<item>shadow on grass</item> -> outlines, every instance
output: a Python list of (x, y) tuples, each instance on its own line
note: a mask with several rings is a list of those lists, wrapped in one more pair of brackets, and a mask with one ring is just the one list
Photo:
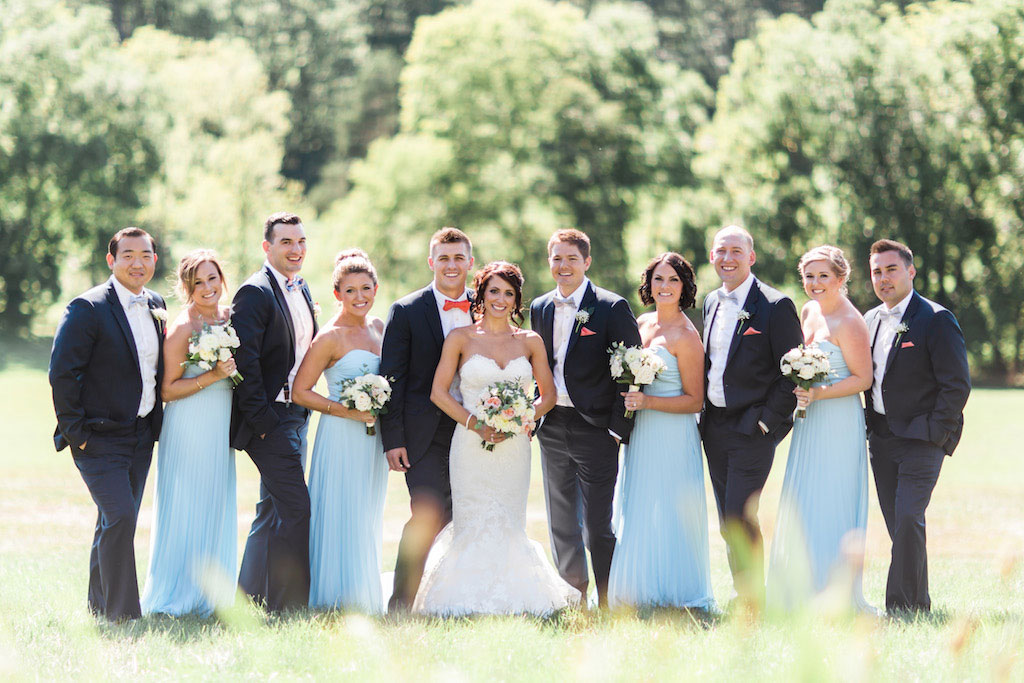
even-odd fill
[(4, 336), (0, 338), (0, 371), (13, 367), (23, 367), (44, 371), (48, 369), (50, 353), (53, 341), (52, 337), (40, 337), (24, 338)]

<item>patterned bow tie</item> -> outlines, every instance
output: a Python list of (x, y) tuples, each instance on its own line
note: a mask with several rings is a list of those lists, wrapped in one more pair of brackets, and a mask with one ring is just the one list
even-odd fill
[(134, 305), (148, 306), (148, 297), (142, 293), (138, 295), (131, 295), (129, 301), (129, 307), (136, 306)]
[(443, 311), (448, 311), (452, 309), (458, 309), (464, 312), (468, 313), (470, 308), (470, 302), (466, 299), (462, 299), (458, 301), (447, 299), (443, 306)]
[(297, 277), (289, 281), (286, 281), (285, 286), (286, 290), (290, 292), (300, 290), (304, 284), (304, 280), (300, 277)]
[(554, 302), (557, 307), (567, 306), (575, 308), (575, 300), (571, 297), (561, 297), (555, 294), (554, 298)]

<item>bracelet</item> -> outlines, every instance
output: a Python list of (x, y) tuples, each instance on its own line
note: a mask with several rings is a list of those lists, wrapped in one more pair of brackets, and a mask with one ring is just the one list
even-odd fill
[(472, 419), (475, 416), (471, 413), (470, 413), (466, 420), (465, 425), (466, 430), (470, 430), (469, 424)]
[(327, 402), (327, 414), (330, 415), (332, 414), (332, 402), (328, 397)]
[(198, 376), (194, 378), (197, 386), (200, 391), (204, 388), (199, 381)]

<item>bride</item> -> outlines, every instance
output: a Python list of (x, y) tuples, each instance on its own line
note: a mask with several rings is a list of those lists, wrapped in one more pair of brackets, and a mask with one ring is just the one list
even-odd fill
[[(509, 438), (482, 423), (471, 410), (482, 393), (495, 382), (513, 380), (521, 382), (528, 392), (535, 378), (541, 394), (534, 406), (538, 420), (556, 401), (554, 382), (541, 336), (510, 324), (521, 317), (523, 275), (516, 265), (496, 261), (479, 270), (474, 279), (473, 325), (454, 330), (446, 339), (432, 386), (431, 400), (458, 423), (452, 442), (450, 460), (453, 519), (434, 542), (413, 608), (415, 612), (441, 616), (462, 616), (472, 614), (549, 614), (579, 601), (579, 593), (559, 577), (538, 543), (527, 538), (525, 528), (531, 461), (530, 437), (524, 433)], [(450, 391), (457, 370), (460, 376), (461, 403)], [(485, 450), (485, 443), (496, 444), (493, 451)]]

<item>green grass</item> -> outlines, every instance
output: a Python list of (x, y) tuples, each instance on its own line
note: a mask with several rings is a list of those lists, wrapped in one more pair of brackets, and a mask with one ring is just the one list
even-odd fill
[[(555, 619), (489, 618), (445, 622), (415, 619), (393, 622), (352, 615), (308, 613), (273, 620), (242, 603), (221, 620), (149, 618), (121, 627), (94, 621), (85, 608), (88, 550), (96, 511), (67, 453), (54, 453), (51, 439), (54, 423), (45, 371), (46, 349), (38, 345), (3, 345), (0, 355), (0, 530), (0, 677), (20, 679), (59, 678), (324, 678), (460, 680), (498, 679), (599, 680), (687, 678), (805, 680), (903, 680), (1024, 679), (1024, 527), (1022, 433), (1016, 421), (1024, 411), (1024, 391), (979, 390), (970, 398), (964, 440), (955, 457), (947, 460), (929, 511), (929, 544), (933, 613), (912, 623), (807, 613), (756, 621), (736, 616), (701, 623), (686, 614), (612, 615), (565, 614)], [(882, 604), (889, 543), (872, 493), (865, 576), (866, 597), (875, 605)], [(390, 568), (408, 508), (402, 478), (391, 476), (384, 530), (385, 568)], [(238, 457), (240, 542), (251, 520), (257, 485), (255, 470), (243, 454)], [(767, 538), (771, 537), (787, 448), (783, 443), (764, 495), (760, 515)], [(711, 514), (713, 587), (720, 604), (732, 596), (723, 543)], [(539, 470), (535, 463), (529, 510), (529, 535), (545, 544), (547, 539)], [(140, 575), (146, 568), (152, 511), (150, 485), (135, 539)]]

